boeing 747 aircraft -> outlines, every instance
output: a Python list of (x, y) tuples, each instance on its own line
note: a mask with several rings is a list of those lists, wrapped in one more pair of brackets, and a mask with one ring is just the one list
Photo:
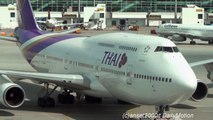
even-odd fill
[[(111, 33), (89, 37), (78, 37), (71, 35), (55, 33), (49, 33), (39, 30), (34, 19), (31, 6), (29, 0), (17, 0), (18, 10), (18, 18), (19, 26), (15, 30), (15, 35), (18, 44), (23, 55), (32, 67), (39, 72), (30, 72), (7, 70), (0, 70), (0, 103), (11, 108), (16, 108), (20, 106), (24, 103), (25, 93), (22, 87), (12, 82), (11, 78), (28, 79), (47, 84), (47, 90), (49, 83), (55, 84), (55, 88), (59, 87), (64, 88), (63, 94), (58, 94), (58, 101), (62, 103), (74, 103), (74, 97), (69, 92), (69, 90), (85, 96), (85, 101), (89, 103), (100, 103), (102, 98), (113, 97), (123, 101), (139, 105), (143, 104), (150, 105), (154, 105), (159, 108), (158, 113), (162, 114), (169, 105), (176, 104), (191, 98), (196, 101), (198, 101), (206, 97), (208, 93), (208, 89), (205, 83), (197, 79), (191, 68), (174, 43), (166, 38), (128, 33)], [(55, 106), (55, 100), (49, 96), (52, 94), (47, 91), (46, 96), (38, 98), (38, 105), (42, 107)], [(194, 63), (193, 66), (209, 63), (208, 66), (212, 66), (213, 60), (208, 60), (201, 63)], [(211, 69), (208, 69), (211, 78), (213, 75)]]
[(160, 36), (167, 37), (171, 37), (172, 40), (181, 42), (186, 40), (188, 37), (191, 41), (190, 40), (190, 44), (196, 44), (196, 42), (192, 39), (199, 39), (203, 41), (208, 41), (209, 44), (213, 44), (213, 27), (211, 26), (206, 26), (208, 25), (203, 26), (197, 25), (193, 25), (175, 24), (167, 23), (159, 26), (156, 30), (157, 34)]

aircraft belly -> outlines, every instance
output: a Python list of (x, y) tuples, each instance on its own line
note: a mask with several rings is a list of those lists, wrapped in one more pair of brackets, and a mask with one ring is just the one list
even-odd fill
[[(135, 82), (131, 85), (127, 84), (126, 79), (125, 77), (121, 77), (109, 75), (106, 74), (105, 76), (101, 75), (103, 76), (99, 79), (103, 85), (112, 95), (118, 99), (133, 103), (138, 104), (146, 104), (150, 103), (150, 100), (153, 100), (153, 94), (151, 93), (152, 91), (151, 84), (150, 82), (138, 83), (141, 81), (137, 81), (133, 80)], [(140, 85), (140, 86), (138, 86), (136, 85)], [(141, 85), (145, 85), (143, 86), (141, 86)]]
[(99, 79), (99, 77), (93, 75), (96, 74), (91, 71), (90, 72), (85, 74), (86, 78), (88, 78), (90, 80), (90, 84), (89, 87), (90, 85), (90, 90), (85, 90), (81, 91), (82, 93), (93, 96), (100, 97), (112, 97), (112, 96), (109, 91), (105, 88), (106, 87), (102, 85)]

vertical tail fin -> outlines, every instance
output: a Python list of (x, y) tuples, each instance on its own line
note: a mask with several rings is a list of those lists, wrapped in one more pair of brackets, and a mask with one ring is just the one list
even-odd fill
[(17, 4), (17, 9), (18, 19), (18, 23), (19, 27), (23, 28), (21, 29), (30, 30), (38, 30), (37, 24), (35, 20), (31, 5), (29, 0), (16, 0)]

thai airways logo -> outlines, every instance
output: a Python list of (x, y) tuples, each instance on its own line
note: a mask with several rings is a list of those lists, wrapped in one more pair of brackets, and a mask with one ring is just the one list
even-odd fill
[(102, 60), (102, 64), (110, 65), (119, 67), (120, 68), (126, 64), (128, 59), (126, 53), (121, 54), (108, 51), (105, 51), (105, 52), (104, 56)]

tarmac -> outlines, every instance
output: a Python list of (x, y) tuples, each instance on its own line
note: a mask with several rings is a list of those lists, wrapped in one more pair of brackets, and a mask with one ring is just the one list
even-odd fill
[[(23, 106), (17, 109), (10, 109), (3, 107), (5, 106), (0, 105), (0, 120), (125, 120), (123, 119), (130, 120), (137, 119), (141, 118), (141, 120), (145, 119), (143, 115), (148, 116), (153, 119), (155, 118), (155, 106), (140, 105), (142, 106), (130, 105), (131, 104), (125, 105), (117, 104), (116, 100), (112, 99), (104, 99), (102, 104), (87, 104), (82, 101), (79, 101), (74, 104), (70, 105), (66, 105), (56, 104), (55, 108), (41, 108), (37, 106), (37, 97), (44, 91), (43, 86), (32, 82), (29, 80), (15, 82), (19, 84), (25, 89), (27, 97), (29, 100), (25, 102)], [(202, 101), (196, 102), (189, 100), (184, 102), (170, 107), (170, 111), (166, 112), (165, 116), (171, 116), (175, 117), (175, 120), (200, 120), (204, 119), (207, 120), (212, 120), (213, 108), (213, 91), (210, 87), (208, 97)], [(18, 46), (14, 43), (2, 41), (0, 39), (0, 69), (24, 70), (25, 71), (35, 71), (27, 62), (23, 57), (20, 52)], [(177, 46), (184, 56), (189, 63), (213, 58), (213, 46), (199, 40), (196, 40), (197, 44), (195, 45), (190, 45), (188, 39), (186, 42), (176, 43)], [(194, 71), (198, 79), (200, 79), (209, 85), (213, 83), (207, 79), (207, 72), (203, 66), (198, 66), (193, 68)], [(101, 34), (106, 32), (104, 31), (84, 31), (83, 35), (88, 35)], [(145, 34), (149, 34), (150, 28), (144, 28)], [(138, 34), (144, 33), (142, 29), (140, 32), (135, 32)], [(106, 31), (110, 33), (110, 30)], [(57, 90), (60, 91), (60, 89)]]

